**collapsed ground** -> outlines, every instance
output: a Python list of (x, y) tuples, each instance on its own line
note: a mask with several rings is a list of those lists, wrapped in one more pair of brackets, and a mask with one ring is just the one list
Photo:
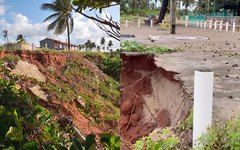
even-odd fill
[[(229, 136), (228, 132), (220, 126), (224, 122), (231, 119), (235, 116), (239, 114), (240, 110), (239, 80), (240, 76), (239, 67), (239, 62), (240, 56), (239, 49), (240, 45), (239, 32), (234, 33), (230, 31), (229, 32), (223, 31), (204, 29), (194, 28), (186, 28), (181, 26), (177, 26), (176, 35), (170, 35), (168, 31), (162, 31), (159, 26), (152, 27), (143, 26), (140, 28), (137, 27), (137, 22), (130, 22), (128, 28), (123, 26), (121, 33), (135, 35), (134, 40), (148, 46), (163, 46), (176, 49), (177, 51), (173, 53), (161, 54), (156, 54), (154, 59), (157, 66), (164, 69), (168, 72), (177, 72), (177, 75), (183, 83), (186, 90), (189, 95), (193, 96), (193, 80), (194, 70), (198, 69), (207, 68), (214, 71), (214, 86), (213, 117), (214, 123), (218, 123), (221, 128), (213, 129), (211, 130), (212, 134), (208, 135), (215, 137), (208, 143), (205, 141), (210, 148), (223, 146), (225, 143), (225, 147), (229, 141), (223, 141), (218, 137), (225, 136)], [(158, 40), (154, 42), (149, 40), (149, 35), (154, 36), (159, 36)], [(185, 140), (191, 148), (191, 135), (190, 133), (189, 138), (185, 139)], [(238, 124), (233, 122), (223, 126), (225, 127)], [(132, 106), (134, 98), (132, 98), (128, 106)], [(236, 134), (240, 131), (234, 129), (232, 133)], [(189, 126), (188, 128), (182, 126), (184, 130), (189, 130)], [(180, 137), (185, 138), (183, 133)], [(229, 144), (228, 146), (234, 146), (234, 144)], [(190, 124), (187, 120), (185, 123)], [(136, 81), (135, 78), (132, 82)], [(121, 100), (125, 102), (125, 99)], [(218, 131), (222, 130), (222, 132)]]
[(75, 127), (79, 130), (84, 137), (92, 132), (99, 137), (100, 133), (107, 132), (118, 134), (119, 106), (119, 84), (117, 80), (118, 76), (115, 76), (116, 80), (102, 72), (114, 72), (104, 69), (103, 60), (110, 57), (101, 53), (60, 52), (50, 51), (38, 51), (34, 52), (28, 51), (1, 51), (0, 54), (1, 63), (0, 70), (1, 70), (0, 79), (15, 81), (18, 87), (34, 97), (38, 97), (38, 103), (52, 113), (55, 121), (64, 120), (68, 122), (72, 122)]

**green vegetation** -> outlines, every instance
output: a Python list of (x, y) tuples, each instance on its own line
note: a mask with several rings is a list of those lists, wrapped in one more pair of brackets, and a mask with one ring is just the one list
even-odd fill
[(212, 149), (235, 150), (240, 149), (240, 141), (239, 143), (240, 135), (240, 127), (239, 129), (240, 123), (240, 118), (239, 116), (229, 121), (224, 124), (217, 124), (210, 128), (208, 130), (207, 134), (206, 134), (199, 138), (199, 141), (201, 145), (198, 149), (212, 150)]
[(121, 51), (124, 52), (137, 52), (152, 53), (168, 53), (176, 51), (173, 49), (168, 48), (160, 46), (155, 46), (149, 47), (147, 46), (134, 41), (126, 41), (121, 43)]
[[(68, 84), (59, 82), (55, 85), (50, 83), (45, 84), (29, 78), (15, 75), (10, 75), (8, 70), (3, 67), (3, 62), (0, 61), (0, 120), (1, 124), (0, 139), (0, 149), (20, 149), (24, 150), (47, 149), (53, 150), (58, 149), (69, 149), (73, 150), (86, 149), (97, 149), (97, 144), (99, 148), (100, 143), (96, 143), (95, 136), (91, 134), (86, 137), (86, 141), (81, 142), (77, 137), (75, 132), (72, 127), (72, 124), (63, 125), (54, 115), (55, 110), (53, 112), (41, 106), (36, 98), (31, 96), (20, 89), (20, 85), (15, 84), (14, 80), (18, 82), (29, 81), (34, 84), (40, 84), (41, 86), (46, 88), (47, 92), (52, 92), (52, 93), (60, 91), (57, 96), (64, 98), (72, 98), (69, 91), (74, 91)], [(118, 83), (109, 77), (110, 80), (101, 81), (97, 78), (96, 82), (103, 82), (98, 86), (101, 86), (106, 90), (101, 93), (107, 94), (104, 96), (100, 96), (88, 94), (80, 94), (85, 101), (89, 112), (90, 112), (88, 117), (94, 118), (94, 122), (98, 124), (101, 123), (109, 123), (116, 127), (119, 116), (119, 111), (117, 107), (112, 104), (111, 100), (117, 104), (117, 100), (119, 96), (119, 93), (116, 87)], [(107, 133), (100, 136), (101, 147), (105, 147), (105, 149), (114, 150), (120, 150), (120, 138), (116, 136)], [(74, 62), (69, 62), (65, 65), (70, 68), (66, 73), (69, 78), (73, 74), (77, 73), (70, 69), (84, 65), (82, 63)], [(4, 56), (4, 61), (12, 62), (20, 59), (10, 55), (5, 57)], [(84, 69), (79, 74), (85, 76), (86, 74), (93, 75), (89, 69)], [(6, 77), (10, 77), (10, 81), (1, 79), (1, 77)], [(104, 112), (105, 117), (99, 116), (100, 112)], [(51, 75), (58, 75), (56, 71), (52, 71)], [(84, 109), (80, 108), (80, 109), (86, 113)], [(60, 77), (56, 79), (60, 81)], [(60, 92), (63, 94), (59, 96)]]
[(163, 128), (160, 133), (153, 133), (158, 135), (157, 136), (160, 138), (156, 141), (155, 141), (150, 137), (143, 137), (143, 138), (136, 141), (135, 145), (135, 149), (138, 150), (144, 150), (142, 149), (151, 150), (162, 150), (177, 149), (176, 147), (180, 142), (180, 140), (167, 128)]
[(0, 59), (3, 61), (7, 62), (8, 63), (12, 63), (16, 64), (20, 59), (21, 58), (17, 55), (6, 55), (8, 56), (4, 56), (4, 57)]
[(38, 104), (36, 99), (33, 98), (23, 91), (17, 88), (16, 84), (13, 82), (0, 79), (0, 123), (1, 121), (0, 145), (1, 149), (36, 149), (40, 148), (47, 149), (59, 149), (68, 145), (70, 141), (69, 136), (66, 136), (65, 129), (61, 129), (59, 124), (54, 119), (52, 113)]
[(183, 121), (178, 124), (177, 128), (182, 131), (189, 129), (193, 129), (193, 111), (192, 108), (189, 112), (189, 114), (187, 118)]

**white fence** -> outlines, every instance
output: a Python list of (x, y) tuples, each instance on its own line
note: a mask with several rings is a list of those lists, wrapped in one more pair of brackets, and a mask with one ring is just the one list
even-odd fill
[(185, 27), (190, 27), (195, 26), (195, 27), (208, 29), (219, 30), (230, 31), (235, 32), (240, 26), (239, 24), (238, 26), (236, 22), (234, 22), (230, 24), (227, 20), (226, 22), (222, 21), (217, 21), (219, 20), (213, 21), (214, 20), (198, 21), (190, 21), (186, 20), (185, 23)]

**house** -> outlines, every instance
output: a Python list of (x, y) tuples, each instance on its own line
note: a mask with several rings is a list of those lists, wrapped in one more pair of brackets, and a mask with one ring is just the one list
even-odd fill
[[(66, 42), (61, 42), (61, 41), (49, 38), (46, 38), (40, 41), (40, 48), (46, 48), (60, 50), (67, 50), (68, 48), (68, 43)], [(70, 50), (77, 50), (79, 49), (78, 45), (70, 44)]]

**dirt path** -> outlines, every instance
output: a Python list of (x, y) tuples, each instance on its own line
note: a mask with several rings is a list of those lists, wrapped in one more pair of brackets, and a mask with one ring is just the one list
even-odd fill
[[(230, 31), (229, 32), (194, 28), (177, 27), (177, 35), (170, 35), (168, 31), (162, 31), (158, 30), (158, 27), (143, 27), (139, 28), (130, 23), (128, 28), (123, 27), (121, 30), (121, 34), (133, 34), (137, 37), (135, 40), (148, 45), (160, 45), (183, 50), (170, 54), (156, 55), (156, 64), (164, 68), (169, 71), (175, 71), (180, 73), (179, 76), (184, 82), (189, 93), (193, 93), (193, 80), (194, 70), (198, 69), (207, 68), (214, 71), (214, 92), (213, 115), (213, 119), (216, 121), (224, 121), (231, 118), (233, 116), (240, 113), (240, 33), (238, 32), (234, 33)], [(159, 40), (155, 42), (148, 41), (148, 35), (159, 36)], [(190, 37), (192, 39), (184, 39)]]

